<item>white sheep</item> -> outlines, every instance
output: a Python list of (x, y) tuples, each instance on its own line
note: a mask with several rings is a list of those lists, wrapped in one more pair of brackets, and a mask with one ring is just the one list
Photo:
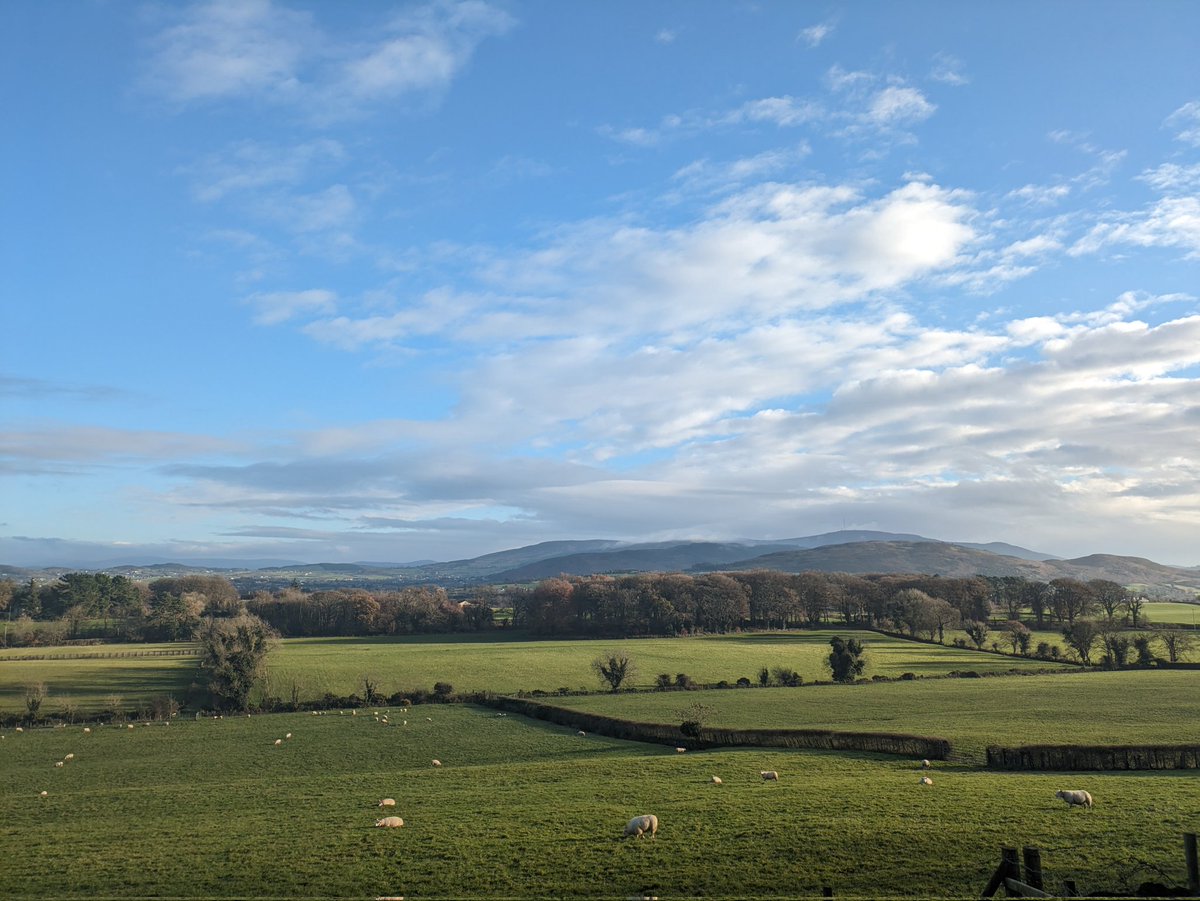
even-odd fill
[(402, 827), (404, 823), (403, 819), (397, 816), (389, 816), (376, 821), (375, 827), (394, 828)]
[(380, 800), (378, 806), (382, 808), (385, 807), (396, 807), (396, 801), (392, 798), (385, 798)]
[(764, 781), (779, 781), (779, 776), (777, 771), (760, 771), (760, 775)]
[(1089, 792), (1081, 790), (1060, 790), (1055, 793), (1056, 797), (1062, 800), (1069, 806), (1083, 806), (1089, 808), (1093, 807), (1093, 799)]
[(56, 768), (60, 768), (64, 766), (64, 761), (59, 761), (54, 764)]
[(656, 834), (658, 827), (658, 818), (654, 815), (641, 815), (633, 818), (627, 823), (624, 832), (624, 836), (640, 837), (647, 833), (652, 836)]
[(39, 797), (43, 798), (48, 797), (48, 791), (43, 790), (42, 792), (41, 790)]
[(578, 736), (582, 737), (586, 737), (587, 734), (586, 731), (581, 730), (577, 732)]
[(920, 781), (920, 785), (933, 785), (933, 780), (927, 776), (923, 776)]
[(427, 721), (432, 722), (432, 718), (427, 716), (426, 719)]
[(923, 759), (921, 762), (921, 769), (930, 769), (932, 765), (928, 759)]
[(68, 753), (64, 758), (65, 761), (69, 761), (73, 759), (75, 757), (74, 753)]
[(437, 759), (433, 759), (431, 764), (435, 767), (441, 767), (442, 765), (441, 761)]
[(715, 775), (711, 777), (710, 781), (712, 784), (719, 785), (723, 784), (723, 780), (719, 777)]
[(687, 749), (683, 747), (676, 747), (675, 749), (676, 753), (685, 753)]
[(290, 740), (292, 737), (292, 733), (288, 732), (290, 733), (286, 733), (285, 738)]
[(18, 727), (14, 730), (18, 733), (22, 733), (23, 731), (23, 727)]
[(135, 729), (135, 725), (131, 723), (127, 725), (127, 729), (129, 730), (133, 730)]
[(84, 727), (83, 732), (85, 734), (89, 734), (92, 732), (91, 731), (90, 727)]
[(274, 745), (278, 747), (282, 745), (283, 741), (282, 739), (277, 739), (274, 741)]

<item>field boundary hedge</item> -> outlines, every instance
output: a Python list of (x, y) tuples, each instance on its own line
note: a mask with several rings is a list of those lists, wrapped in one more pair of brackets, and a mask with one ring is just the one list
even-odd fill
[(715, 746), (747, 746), (859, 751), (941, 760), (947, 759), (951, 752), (951, 743), (945, 739), (901, 734), (804, 729), (746, 729), (702, 728), (698, 738), (686, 737), (676, 725), (638, 722), (507, 696), (478, 699), (480, 704), (564, 726), (620, 739), (695, 748)]
[(1200, 769), (1200, 745), (1140, 745), (1118, 746), (1032, 745), (1012, 748), (989, 746), (986, 750), (988, 768), (1009, 770), (1091, 771)]

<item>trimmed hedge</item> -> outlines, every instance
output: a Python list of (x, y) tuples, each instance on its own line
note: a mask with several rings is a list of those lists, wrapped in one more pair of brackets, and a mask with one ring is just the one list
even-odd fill
[(987, 767), (993, 769), (1016, 770), (1086, 771), (1200, 769), (1200, 745), (1081, 746), (1073, 745), (1035, 745), (1010, 748), (991, 746), (987, 748)]
[(637, 722), (511, 697), (496, 697), (479, 702), (492, 707), (573, 728), (620, 739), (694, 748), (717, 746), (746, 746), (861, 751), (940, 760), (947, 759), (951, 752), (951, 743), (945, 739), (900, 734), (804, 729), (744, 729), (702, 728), (698, 737), (688, 737), (676, 725)]

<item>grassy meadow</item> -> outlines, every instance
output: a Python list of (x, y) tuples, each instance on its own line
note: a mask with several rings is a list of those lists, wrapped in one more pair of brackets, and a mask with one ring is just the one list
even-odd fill
[[(265, 692), (289, 700), (294, 686), (300, 700), (318, 699), (328, 692), (336, 695), (363, 694), (363, 677), (369, 677), (386, 694), (448, 681), (459, 692), (489, 690), (499, 693), (565, 689), (594, 691), (601, 687), (589, 665), (599, 654), (617, 648), (627, 651), (638, 669), (630, 685), (649, 689), (658, 673), (686, 673), (698, 683), (735, 682), (740, 676), (754, 680), (761, 667), (790, 667), (809, 681), (829, 678), (826, 660), (832, 635), (857, 636), (869, 645), (867, 675), (939, 675), (960, 669), (985, 673), (1043, 669), (1055, 664), (901, 640), (873, 633), (827, 630), (622, 640), (513, 640), (507, 636), (410, 636), (398, 638), (312, 638), (283, 640), (270, 658)], [(19, 660), (32, 652), (23, 648), (0, 652), (0, 711), (21, 711), (25, 684), (43, 681), (51, 690), (43, 712), (55, 712), (66, 698), (85, 712), (107, 709), (111, 695), (120, 697), (128, 711), (162, 693), (184, 699), (197, 674), (194, 657), (118, 657), (98, 659), (84, 655), (173, 646), (106, 645), (47, 650), (55, 659)]]
[(665, 692), (556, 698), (554, 704), (637, 721), (676, 723), (682, 721), (681, 710), (698, 701), (713, 709), (707, 725), (734, 728), (819, 728), (916, 734), (949, 739), (962, 760), (982, 764), (986, 745), (1072, 744), (1200, 743), (1200, 671), (1165, 670), (1159, 671), (1086, 672), (1023, 677), (923, 680), (908, 682), (695, 692)]
[[(457, 704), (391, 712), (388, 726), (369, 716), (288, 714), (117, 727), (5, 730), (0, 745), (0, 842), (8, 850), (0, 870), (0, 896), (15, 899), (134, 897), (223, 898), (368, 898), (386, 894), (417, 898), (597, 898), (647, 893), (674, 898), (769, 898), (819, 894), (829, 884), (837, 897), (976, 897), (996, 864), (1000, 846), (1040, 845), (1049, 887), (1074, 878), (1085, 891), (1126, 889), (1150, 878), (1184, 879), (1180, 832), (1195, 829), (1200, 783), (1192, 774), (1006, 774), (953, 764), (934, 768), (934, 786), (922, 787), (913, 761), (858, 754), (745, 750), (676, 754), (668, 749), (601, 738)], [(655, 813), (662, 823), (655, 839), (622, 840), (623, 823), (641, 813)], [(403, 829), (374, 829), (379, 797), (396, 797)], [(1069, 809), (1053, 796), (1063, 788), (1086, 788), (1097, 798), (1094, 810)], [(739, 692), (739, 705), (755, 698), (855, 693), (821, 688)], [(972, 684), (1022, 685), (1035, 679), (995, 679)], [(779, 770), (779, 783), (762, 782), (758, 771)], [(69, 752), (77, 756), (60, 769), (53, 765)]]

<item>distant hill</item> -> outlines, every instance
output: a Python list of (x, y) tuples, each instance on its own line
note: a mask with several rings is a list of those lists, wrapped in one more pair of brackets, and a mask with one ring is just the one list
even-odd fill
[[(233, 561), (204, 560), (189, 564), (156, 562), (149, 565), (108, 567), (105, 571), (142, 579), (207, 572), (227, 575), (243, 590), (285, 585), (294, 580), (309, 588), (328, 585), (382, 588), (431, 583), (460, 588), (482, 583), (529, 582), (561, 575), (583, 576), (600, 573), (741, 571), (764, 568), (796, 573), (807, 570), (864, 574), (898, 572), (964, 577), (979, 575), (1011, 575), (1040, 580), (1068, 577), (1085, 580), (1103, 578), (1130, 585), (1157, 596), (1194, 598), (1200, 588), (1200, 568), (1171, 567), (1142, 558), (1097, 553), (1071, 560), (1005, 543), (947, 542), (918, 535), (864, 530), (844, 530), (786, 539), (752, 539), (724, 542), (682, 540), (636, 543), (605, 539), (551, 541), (460, 560), (410, 563), (324, 563), (298, 564), (291, 561), (259, 561), (264, 567), (255, 569), (249, 563), (220, 569), (213, 564)], [(0, 565), (0, 578), (52, 580), (72, 568), (31, 569)]]

